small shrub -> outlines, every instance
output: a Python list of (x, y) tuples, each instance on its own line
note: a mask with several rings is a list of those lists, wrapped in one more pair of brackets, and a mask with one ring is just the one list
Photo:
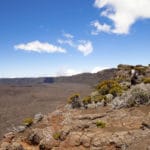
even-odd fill
[(26, 118), (23, 120), (23, 124), (27, 126), (28, 126), (32, 125), (33, 121), (33, 119), (31, 118)]
[(122, 88), (118, 82), (114, 80), (106, 80), (102, 82), (97, 85), (96, 89), (98, 90), (101, 95), (112, 94), (114, 95), (112, 96), (117, 96), (119, 94), (120, 95), (121, 94), (123, 89)]
[(73, 103), (71, 102), (80, 98), (80, 94), (75, 94), (71, 96), (70, 96), (68, 100), (68, 103), (70, 104)]
[(111, 94), (115, 97), (118, 95), (121, 95), (122, 93), (122, 87), (121, 86), (118, 86), (111, 88), (109, 92)]
[(81, 103), (80, 96), (79, 94), (75, 94), (73, 95), (68, 99), (68, 103), (72, 105), (70, 106), (74, 109), (75, 108), (80, 108), (81, 107)]
[(82, 101), (84, 105), (85, 103), (85, 105), (91, 103), (91, 96), (86, 96), (88, 97), (84, 97)]
[(92, 101), (96, 102), (94, 103), (101, 102), (102, 100), (106, 100), (106, 96), (102, 95), (97, 95), (93, 97), (92, 100)]
[(144, 78), (143, 81), (146, 85), (147, 84), (150, 83), (150, 77), (146, 77), (148, 78)]
[(97, 121), (96, 124), (97, 127), (100, 128), (105, 128), (106, 127), (106, 123), (105, 123), (101, 121)]
[(53, 138), (56, 140), (60, 140), (61, 134), (60, 132), (56, 132), (53, 134)]

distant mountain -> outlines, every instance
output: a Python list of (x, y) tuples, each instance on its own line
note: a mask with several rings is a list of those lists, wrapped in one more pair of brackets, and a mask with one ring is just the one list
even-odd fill
[(5, 85), (14, 85), (25, 86), (29, 86), (35, 84), (40, 84), (49, 83), (47, 84), (56, 83), (82, 83), (90, 85), (94, 85), (98, 83), (100, 81), (109, 79), (114, 77), (116, 73), (117, 69), (106, 69), (108, 70), (104, 70), (97, 73), (91, 74), (93, 73), (84, 73), (76, 75), (71, 76), (55, 77), (48, 77), (32, 78), (8, 78), (0, 79), (0, 84)]

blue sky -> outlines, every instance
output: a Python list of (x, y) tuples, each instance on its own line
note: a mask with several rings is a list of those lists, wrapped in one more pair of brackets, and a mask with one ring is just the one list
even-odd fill
[(70, 75), (82, 72), (95, 72), (104, 68), (115, 67), (120, 63), (129, 64), (140, 64), (149, 65), (150, 49), (150, 1), (148, 0), (71, 0), (0, 0), (0, 77), (28, 77), (49, 76)]

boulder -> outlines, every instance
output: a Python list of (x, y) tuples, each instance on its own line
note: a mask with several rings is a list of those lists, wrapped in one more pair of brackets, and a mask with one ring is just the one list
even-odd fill
[(39, 135), (37, 133), (34, 133), (30, 134), (27, 138), (28, 143), (32, 145), (38, 145), (39, 144), (41, 139)]
[(21, 126), (17, 126), (14, 130), (19, 133), (22, 132), (24, 132), (25, 131), (27, 127), (25, 126), (19, 125)]
[(40, 142), (39, 149), (42, 150), (50, 150), (54, 147), (58, 147), (60, 143), (60, 141), (56, 140), (55, 140), (52, 138), (48, 139), (44, 139), (41, 141)]
[(39, 113), (35, 115), (33, 121), (33, 123), (36, 123), (42, 120), (44, 116), (43, 114)]
[(69, 145), (72, 146), (80, 146), (81, 144), (81, 140), (80, 139), (82, 135), (82, 132), (72, 132), (69, 136)]

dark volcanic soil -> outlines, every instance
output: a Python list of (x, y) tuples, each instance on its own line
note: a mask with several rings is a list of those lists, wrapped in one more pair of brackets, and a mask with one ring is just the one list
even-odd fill
[(35, 114), (40, 112), (44, 114), (54, 111), (57, 107), (64, 103), (66, 103), (66, 99), (72, 94), (76, 93), (80, 93), (82, 97), (86, 95), (92, 91), (92, 88), (89, 86), (84, 84), (70, 83), (55, 83), (53, 84), (38, 85), (28, 86), (8, 86), (0, 85), (0, 137), (1, 139), (2, 135), (12, 129), (13, 126), (16, 126), (21, 124), (23, 119), (29, 117), (33, 117), (34, 115)]

